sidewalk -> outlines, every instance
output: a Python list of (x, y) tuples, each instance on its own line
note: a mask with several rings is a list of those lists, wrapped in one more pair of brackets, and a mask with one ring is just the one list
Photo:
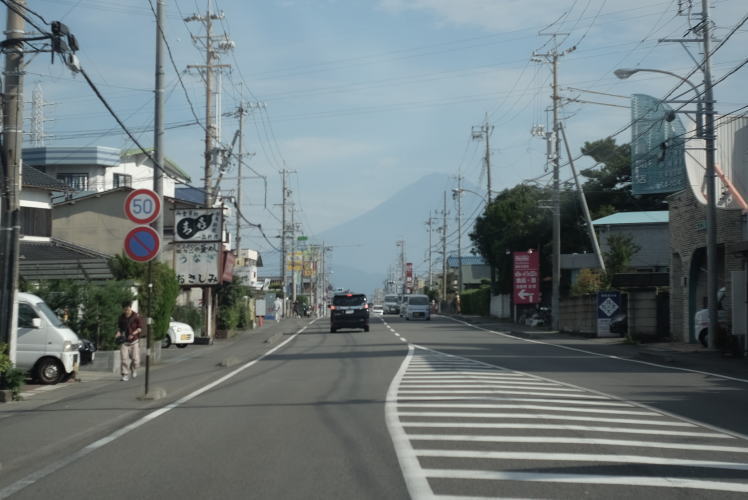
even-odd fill
[(515, 337), (534, 340), (586, 350), (602, 355), (615, 356), (692, 370), (712, 372), (727, 376), (748, 379), (748, 359), (735, 358), (724, 355), (718, 350), (709, 350), (697, 343), (693, 344), (675, 341), (669, 342), (636, 343), (627, 341), (624, 337), (593, 337), (552, 330), (542, 327), (533, 327), (521, 325), (497, 318), (467, 315), (445, 315), (479, 327), (508, 334)]
[[(152, 374), (168, 367), (174, 367), (203, 356), (216, 354), (225, 350), (225, 355), (217, 361), (234, 362), (234, 354), (230, 347), (235, 345), (243, 351), (260, 353), (269, 349), (291, 331), (295, 331), (308, 321), (289, 318), (279, 321), (266, 321), (263, 327), (249, 330), (241, 330), (229, 339), (215, 339), (213, 343), (203, 345), (197, 344), (191, 345), (184, 349), (171, 348), (162, 352), (161, 360), (155, 361), (152, 357), (150, 369)], [(98, 370), (88, 366), (81, 367), (76, 379), (52, 385), (44, 385), (32, 383), (24, 384), (21, 394), (22, 401), (10, 406), (27, 406), (36, 407), (92, 390), (106, 390), (110, 383), (110, 390), (119, 389), (122, 385), (117, 383), (120, 377), (119, 372), (114, 372), (104, 363)], [(143, 354), (139, 371), (141, 377), (145, 376), (145, 357)], [(7, 405), (4, 409), (9, 409)]]

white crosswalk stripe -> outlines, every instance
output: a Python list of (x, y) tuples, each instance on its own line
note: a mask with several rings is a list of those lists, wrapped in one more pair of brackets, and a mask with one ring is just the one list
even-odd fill
[(588, 390), (411, 345), (408, 356), (391, 385), (387, 400), (387, 423), (412, 498), (456, 498), (453, 493), (471, 491), (470, 498), (530, 498), (549, 495), (555, 497), (652, 496), (678, 499), (689, 489), (694, 496), (708, 491), (740, 495), (748, 492), (748, 443), (747, 439)]

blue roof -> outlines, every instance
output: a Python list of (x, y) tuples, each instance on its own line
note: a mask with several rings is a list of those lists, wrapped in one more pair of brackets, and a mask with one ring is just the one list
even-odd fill
[(593, 221), (593, 225), (597, 225), (652, 224), (667, 224), (669, 221), (669, 211), (642, 211), (638, 212), (622, 212), (610, 215)]
[(98, 165), (106, 167), (119, 165), (120, 161), (120, 149), (116, 148), (97, 146), (82, 147), (72, 146), (45, 146), (41, 147), (29, 147), (23, 148), (22, 154), (23, 162), (30, 165), (40, 167), (58, 165), (72, 165), (76, 166), (85, 165)]
[[(462, 256), (461, 259), (463, 265), (486, 265), (485, 259), (481, 256)], [(447, 258), (447, 263), (449, 267), (457, 267), (458, 263), (458, 256), (451, 256)]]

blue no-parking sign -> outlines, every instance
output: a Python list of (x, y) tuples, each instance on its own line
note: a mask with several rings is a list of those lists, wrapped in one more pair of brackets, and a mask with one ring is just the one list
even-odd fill
[(158, 233), (150, 227), (146, 226), (138, 226), (130, 231), (126, 236), (124, 242), (124, 246), (125, 252), (130, 259), (140, 262), (146, 262), (151, 260), (158, 255), (160, 248), (160, 239)]

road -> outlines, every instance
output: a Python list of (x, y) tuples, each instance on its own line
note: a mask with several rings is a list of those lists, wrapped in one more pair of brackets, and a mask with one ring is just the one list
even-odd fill
[(263, 498), (443, 498), (466, 497), (529, 498), (744, 498), (748, 488), (748, 422), (748, 382), (608, 357), (576, 347), (531, 342), (475, 328), (445, 317), (414, 323), (387, 315), (372, 320), (370, 333), (346, 330), (330, 335), (326, 321), (283, 323), (284, 335), (272, 344), (263, 344), (255, 334), (210, 347), (194, 346), (179, 354), (181, 362), (167, 362), (153, 372), (153, 385), (167, 389), (168, 399), (147, 402), (136, 399), (142, 387), (110, 380), (80, 385), (57, 399), (35, 407), (29, 400), (13, 411), (0, 408), (0, 498)]

